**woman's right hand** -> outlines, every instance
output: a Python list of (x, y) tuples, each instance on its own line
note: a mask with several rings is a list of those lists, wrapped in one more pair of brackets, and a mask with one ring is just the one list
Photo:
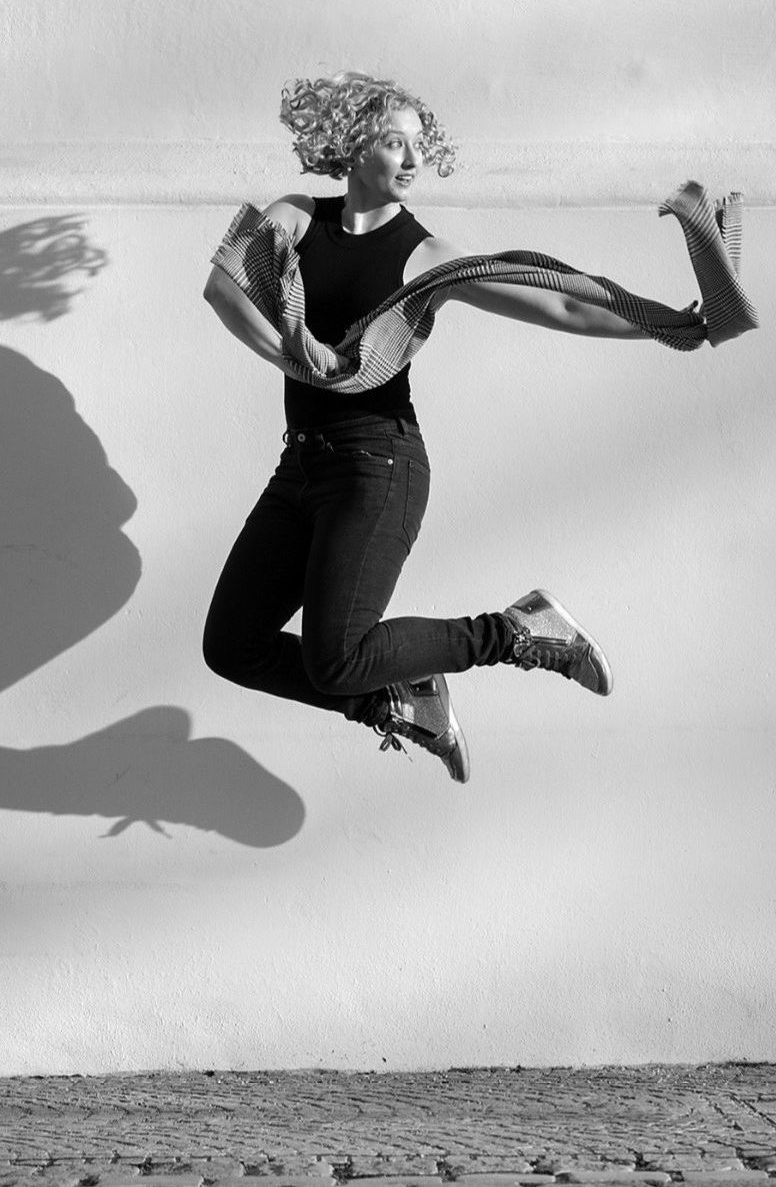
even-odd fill
[(326, 373), (330, 375), (336, 374), (346, 369), (350, 366), (350, 360), (345, 356), (337, 352), (334, 347), (327, 343), (323, 344), (330, 350), (335, 360), (335, 366)]
[[(329, 377), (338, 375), (351, 365), (351, 360), (340, 354), (328, 344), (323, 344), (331, 353), (333, 361), (324, 374)], [(291, 378), (299, 379), (299, 363), (291, 356), (284, 353), (276, 360), (276, 364), (283, 373)]]

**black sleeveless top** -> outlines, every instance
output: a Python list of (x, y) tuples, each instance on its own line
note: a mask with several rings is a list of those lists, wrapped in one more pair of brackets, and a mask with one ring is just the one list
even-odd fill
[[(349, 326), (402, 286), (405, 263), (415, 247), (430, 234), (403, 205), (396, 216), (373, 231), (357, 235), (344, 231), (341, 220), (346, 195), (314, 199), (315, 209), (310, 225), (296, 247), (305, 291), (305, 321), (312, 334), (320, 341), (336, 347)], [(410, 402), (409, 363), (385, 384), (360, 393), (346, 394), (331, 392), (285, 376), (285, 411), (288, 428), (296, 429), (335, 423), (370, 414), (390, 415), (401, 414), (413, 422), (416, 418)]]

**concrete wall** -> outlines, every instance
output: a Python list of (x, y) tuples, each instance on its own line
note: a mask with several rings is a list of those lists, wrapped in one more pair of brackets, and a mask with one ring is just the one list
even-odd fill
[[(773, 7), (770, 3), (444, 0), (413, 8), (389, 0), (374, 14), (352, 0), (270, 7), (245, 0), (190, 3), (7, 0), (0, 134), (8, 167), (0, 221), (2, 614), (0, 752), (2, 859), (0, 1074), (195, 1067), (426, 1068), (465, 1065), (776, 1059), (774, 899), (774, 413)], [(461, 146), (461, 169), (448, 181), (426, 176), (411, 207), (423, 224), (472, 250), (534, 247), (678, 306), (697, 295), (678, 225), (655, 217), (654, 202), (685, 176), (747, 189), (744, 276), (764, 328), (722, 348), (681, 355), (651, 343), (579, 340), (448, 305), (413, 368), (414, 391), (435, 473), (430, 509), (390, 613), (462, 614), (500, 608), (538, 583), (555, 591), (603, 643), (613, 663), (615, 694), (602, 701), (555, 677), (493, 668), (450, 678), (472, 753), (472, 781), (462, 789), (425, 753), (380, 755), (374, 735), (337, 717), (248, 693), (217, 680), (200, 661), (201, 623), (225, 553), (275, 462), (282, 431), (282, 379), (227, 335), (200, 296), (210, 256), (240, 198), (341, 191), (340, 184), (300, 176), (275, 112), (284, 79), (344, 66), (397, 77), (428, 99)]]

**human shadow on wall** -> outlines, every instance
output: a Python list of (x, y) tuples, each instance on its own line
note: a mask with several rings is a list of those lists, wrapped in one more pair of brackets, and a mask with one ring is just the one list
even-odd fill
[(190, 739), (191, 723), (187, 712), (173, 706), (160, 706), (145, 710), (73, 743), (20, 750), (0, 747), (0, 808), (60, 815), (98, 816), (114, 822), (100, 837), (117, 837), (134, 823), (144, 823), (156, 832), (169, 837), (165, 824), (183, 824), (261, 849), (283, 844), (299, 832), (305, 817), (303, 801), (291, 787), (269, 772), (235, 744), (217, 737)]
[(142, 573), (139, 552), (121, 529), (137, 507), (135, 495), (110, 466), (98, 438), (77, 413), (73, 397), (60, 381), (8, 347), (0, 348), (0, 691), (10, 686), (96, 630), (128, 601)]
[[(138, 582), (142, 566), (136, 548), (120, 529), (136, 510), (136, 497), (109, 464), (98, 438), (77, 413), (73, 397), (59, 380), (13, 349), (0, 347), (0, 670), (0, 690), (4, 690), (94, 631), (127, 602)], [(107, 254), (88, 240), (83, 219), (74, 213), (37, 219), (0, 231), (0, 318), (49, 322), (66, 314), (80, 289), (72, 286), (78, 276), (94, 277), (107, 263)]]
[[(59, 380), (16, 351), (0, 346), (0, 690), (6, 689), (99, 628), (129, 600), (142, 573), (139, 552), (121, 530), (138, 506), (133, 492), (110, 466), (98, 437), (78, 415), (72, 395)], [(98, 815), (115, 820), (105, 836), (115, 837), (138, 820), (163, 833), (163, 821), (183, 823), (260, 847), (283, 843), (300, 829), (305, 811), (298, 795), (231, 742), (219, 738), (190, 739), (190, 720), (183, 710), (165, 706), (150, 709), (68, 745), (19, 750), (0, 748), (0, 808), (56, 814)], [(76, 276), (94, 277), (107, 263), (106, 253), (89, 242), (82, 217), (70, 214), (38, 219), (0, 231), (0, 318), (50, 322), (70, 312)]]

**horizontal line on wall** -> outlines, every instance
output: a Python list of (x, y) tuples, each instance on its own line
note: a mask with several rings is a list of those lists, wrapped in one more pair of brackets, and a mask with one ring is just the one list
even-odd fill
[[(745, 193), (748, 205), (772, 206), (776, 198), (776, 144), (723, 142), (696, 144), (663, 143), (460, 141), (455, 172), (445, 180), (427, 168), (411, 192), (409, 204), (438, 207), (602, 206), (657, 203), (689, 176), (701, 181), (715, 194), (738, 188)], [(51, 205), (75, 202), (93, 204), (230, 204), (249, 199), (261, 205), (287, 192), (342, 193), (346, 182), (302, 173), (287, 141), (248, 143), (208, 142), (164, 143), (154, 142), (5, 144), (1, 203)]]

